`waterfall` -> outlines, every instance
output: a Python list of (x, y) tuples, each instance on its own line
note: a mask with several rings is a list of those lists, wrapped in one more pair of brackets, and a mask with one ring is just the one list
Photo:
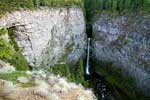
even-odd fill
[(87, 55), (86, 68), (86, 75), (90, 75), (89, 67), (90, 68), (89, 62), (89, 58), (90, 48), (90, 44), (91, 38), (88, 38), (88, 43), (87, 47), (88, 45), (87, 50)]

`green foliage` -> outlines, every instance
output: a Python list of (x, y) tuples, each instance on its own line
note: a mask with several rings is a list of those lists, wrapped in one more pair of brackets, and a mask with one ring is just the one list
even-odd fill
[(20, 86), (24, 88), (28, 87), (35, 86), (33, 79), (31, 82), (31, 80), (27, 83), (21, 83), (16, 79), (19, 77), (26, 77), (28, 80), (29, 78), (30, 80), (31, 76), (22, 71), (17, 71), (10, 73), (0, 74), (0, 79), (1, 79), (9, 81), (13, 81), (11, 82), (16, 83), (20, 85)]
[(80, 59), (79, 66), (76, 71), (75, 74), (75, 78), (77, 83), (82, 83), (82, 79), (83, 81), (84, 79), (83, 75), (84, 77), (84, 71), (83, 60), (81, 60)]
[(7, 61), (15, 67), (16, 67), (17, 70), (28, 70), (29, 68), (27, 60), (25, 58), (20, 51), (13, 51), (11, 45), (9, 43), (2, 39), (0, 39), (0, 59), (5, 60)]
[(16, 51), (13, 56), (9, 59), (8, 58), (8, 62), (14, 66), (14, 68), (15, 66), (17, 70), (23, 70), (21, 71), (25, 70), (29, 70), (28, 62), (27, 61), (25, 57), (23, 56), (21, 51)]
[(79, 65), (75, 72), (75, 81), (76, 83), (80, 83), (85, 86), (88, 87), (89, 85), (89, 84), (86, 80), (85, 82), (84, 75), (84, 63), (82, 59), (79, 61)]
[(144, 0), (144, 8), (143, 6), (144, 13), (150, 12), (150, 0)]
[(23, 77), (21, 76), (29, 78), (31, 76), (27, 74), (24, 72), (20, 71), (16, 71), (11, 73), (0, 74), (0, 79), (11, 81), (15, 83), (17, 83), (17, 78), (19, 77)]
[(15, 67), (16, 67), (17, 70), (28, 70), (29, 68), (28, 63), (24, 56), (23, 56), (21, 51), (18, 46), (15, 40), (16, 37), (13, 32), (14, 30), (14, 28), (10, 28), (8, 29), (3, 28), (0, 32), (1, 33), (8, 33), (10, 39), (10, 43), (4, 40), (5, 39), (0, 39), (0, 59), (7, 61)]
[(95, 71), (96, 70), (101, 73), (101, 74), (105, 76), (105, 80), (107, 85), (112, 92), (113, 96), (114, 94), (117, 99), (118, 99), (122, 98), (121, 99), (123, 98), (123, 100), (128, 100), (126, 99), (134, 100), (138, 100), (136, 99), (141, 100), (138, 98), (142, 98), (145, 96), (139, 92), (136, 87), (136, 84), (135, 79), (134, 79), (128, 75), (124, 76), (126, 75), (123, 75), (123, 69), (119, 68), (118, 68), (114, 66), (110, 63), (111, 64), (102, 65), (105, 67), (98, 67), (100, 66), (95, 67)]
[(0, 0), (0, 15), (3, 16), (3, 14), (7, 13), (5, 12), (10, 12), (15, 10), (19, 10), (19, 8), (33, 8), (34, 7), (33, 2), (32, 0)]
[(74, 6), (83, 6), (82, 0), (0, 0), (0, 15), (2, 18), (3, 14), (5, 14), (7, 12), (11, 12), (16, 10), (20, 10), (20, 8), (23, 9), (34, 9), (41, 6), (55, 7), (59, 7)]
[(14, 53), (14, 51), (13, 51), (11, 46), (8, 42), (3, 39), (0, 39), (0, 59), (7, 59), (11, 58)]
[(19, 85), (23, 88), (34, 87), (36, 85), (34, 81), (32, 80), (31, 80), (27, 83), (19, 83)]
[(28, 70), (29, 68), (28, 63), (25, 57), (23, 56), (21, 51), (20, 48), (19, 48), (17, 43), (15, 39), (16, 39), (16, 37), (14, 33), (15, 27), (12, 27), (8, 29), (8, 34), (10, 39), (10, 43), (13, 47), (15, 50), (15, 52), (13, 56), (9, 59), (7, 59), (9, 63), (12, 63), (10, 64), (14, 65), (14, 68), (15, 66), (17, 70)]
[(73, 6), (82, 6), (82, 0), (36, 0), (34, 1), (38, 2), (39, 6), (43, 6), (56, 7), (60, 7)]
[(0, 36), (4, 34), (7, 34), (8, 32), (7, 28), (3, 28), (1, 29), (0, 30)]
[[(134, 91), (134, 87), (129, 87), (131, 86), (128, 87), (127, 81), (121, 81), (117, 78), (113, 76), (109, 76), (105, 78), (107, 79), (106, 80), (110, 85), (108, 86), (112, 86), (115, 91), (119, 91), (121, 93), (119, 95), (122, 97), (124, 97), (124, 100), (126, 96), (126, 99), (129, 98), (132, 100), (135, 100), (136, 96), (135, 98)], [(131, 88), (133, 89), (128, 89)], [(131, 81), (133, 81), (132, 79)], [(127, 83), (124, 83), (125, 82)], [(130, 91), (131, 90), (133, 91)]]
[(84, 80), (84, 70), (83, 61), (82, 58), (79, 62), (79, 66), (76, 66), (78, 67), (74, 69), (72, 65), (72, 69), (69, 65), (63, 64), (58, 64), (52, 67), (51, 66), (51, 71), (56, 74), (60, 74), (59, 75), (67, 77), (68, 80), (71, 81), (72, 81), (78, 84), (80, 83), (85, 86), (87, 86), (85, 87), (89, 86), (89, 83), (88, 82)]
[(150, 10), (150, 0), (84, 0), (84, 4), (86, 12), (86, 15), (87, 21), (91, 21), (94, 15), (96, 15), (98, 13), (105, 11), (110, 11), (115, 12), (113, 11), (120, 12), (124, 12), (128, 13), (132, 12), (133, 13), (137, 13), (141, 11), (143, 12), (147, 12), (147, 14)]
[(51, 71), (55, 74), (61, 75), (62, 76), (66, 76), (67, 78), (67, 79), (71, 80), (71, 78), (70, 67), (68, 65), (64, 64), (57, 64), (51, 68)]

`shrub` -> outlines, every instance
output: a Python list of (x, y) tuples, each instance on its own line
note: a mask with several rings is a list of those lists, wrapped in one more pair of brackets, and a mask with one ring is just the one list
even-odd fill
[(51, 67), (51, 71), (55, 74), (60, 74), (58, 75), (64, 76), (70, 81), (72, 81), (78, 84), (80, 84), (80, 83), (85, 86), (88, 87), (89, 85), (88, 81), (85, 81), (84, 76), (84, 68), (83, 61), (81, 58), (79, 62), (78, 61), (79, 65), (80, 66), (76, 66), (76, 68), (72, 68), (68, 65), (66, 64), (61, 64), (53, 65), (55, 66)]
[(28, 62), (27, 62), (26, 58), (22, 55), (21, 51), (16, 51), (18, 52), (15, 52), (13, 56), (12, 55), (11, 59), (8, 59), (8, 62), (14, 66), (14, 68), (15, 66), (17, 70), (23, 70), (21, 71), (25, 70), (29, 70)]
[(0, 30), (0, 36), (4, 34), (7, 34), (8, 32), (7, 28), (3, 28), (1, 29)]
[(89, 85), (88, 81), (85, 81), (84, 76), (84, 64), (83, 59), (80, 59), (79, 64), (79, 65), (76, 70), (75, 73), (75, 82), (79, 84), (80, 83), (85, 86), (88, 87)]
[(30, 82), (25, 83), (21, 83), (17, 80), (19, 76), (20, 77), (27, 77), (25, 78), (29, 79), (32, 77), (29, 75), (25, 73), (27, 72), (21, 71), (14, 71), (16, 72), (8, 73), (0, 74), (0, 79), (7, 80), (7, 81), (11, 81), (16, 84), (16, 83), (20, 85), (20, 86), (24, 88), (28, 87), (35, 86), (35, 84), (33, 80), (28, 81)]
[[(12, 48), (16, 51), (11, 52), (13, 51), (9, 48), (5, 48), (8, 50), (12, 53), (14, 54), (10, 55), (9, 59), (8, 57), (3, 60), (6, 60), (15, 67), (16, 67), (16, 70), (28, 70), (29, 68), (28, 63), (26, 59), (23, 55), (19, 47), (18, 46), (17, 42), (16, 41), (16, 37), (14, 33), (15, 27), (12, 27), (7, 29), (8, 30), (8, 34), (10, 39), (10, 43), (7, 43), (12, 47), (14, 47)], [(3, 47), (2, 49), (4, 51), (5, 51)]]
[(11, 12), (17, 10), (21, 9), (19, 8), (28, 9), (34, 9), (41, 6), (55, 7), (59, 7), (74, 6), (83, 6), (82, 1), (83, 0), (0, 0), (0, 14), (1, 18), (6, 12)]
[(142, 12), (149, 13), (150, 9), (150, 0), (84, 0), (84, 4), (86, 12), (86, 15), (87, 21), (92, 21), (92, 20), (97, 13), (102, 13), (100, 12), (107, 11), (112, 13), (116, 12), (123, 13), (125, 12), (126, 13), (137, 13)]
[(11, 58), (14, 53), (14, 52), (11, 46), (8, 42), (3, 39), (0, 39), (0, 59), (7, 59)]
[(20, 71), (16, 71), (11, 73), (0, 74), (0, 79), (1, 79), (14, 82), (15, 83), (17, 83), (17, 78), (21, 76), (28, 77), (29, 79), (30, 75), (29, 75), (24, 72)]
[(56, 65), (51, 67), (51, 71), (55, 74), (59, 74), (59, 75), (67, 77), (67, 79), (72, 80), (71, 78), (72, 76), (71, 77), (70, 67), (66, 64), (56, 64)]

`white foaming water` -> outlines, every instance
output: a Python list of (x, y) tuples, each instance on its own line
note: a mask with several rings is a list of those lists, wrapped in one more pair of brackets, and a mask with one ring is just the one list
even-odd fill
[(90, 44), (91, 38), (88, 38), (88, 43), (87, 52), (87, 56), (86, 69), (86, 75), (90, 75), (90, 71), (89, 70), (90, 67), (89, 62), (89, 58), (90, 48)]

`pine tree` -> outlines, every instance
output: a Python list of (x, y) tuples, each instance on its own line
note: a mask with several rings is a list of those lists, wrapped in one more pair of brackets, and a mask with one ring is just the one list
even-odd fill
[(33, 0), (33, 2), (34, 6), (38, 8), (38, 0)]
[(76, 81), (77, 83), (81, 83), (84, 84), (84, 71), (83, 60), (80, 60), (79, 65), (75, 74)]
[(65, 75), (67, 78), (67, 79), (71, 80), (71, 73), (70, 68), (67, 64), (65, 65), (64, 66), (64, 71)]
[(120, 11), (120, 0), (117, 0), (117, 5), (116, 10), (119, 11)]

